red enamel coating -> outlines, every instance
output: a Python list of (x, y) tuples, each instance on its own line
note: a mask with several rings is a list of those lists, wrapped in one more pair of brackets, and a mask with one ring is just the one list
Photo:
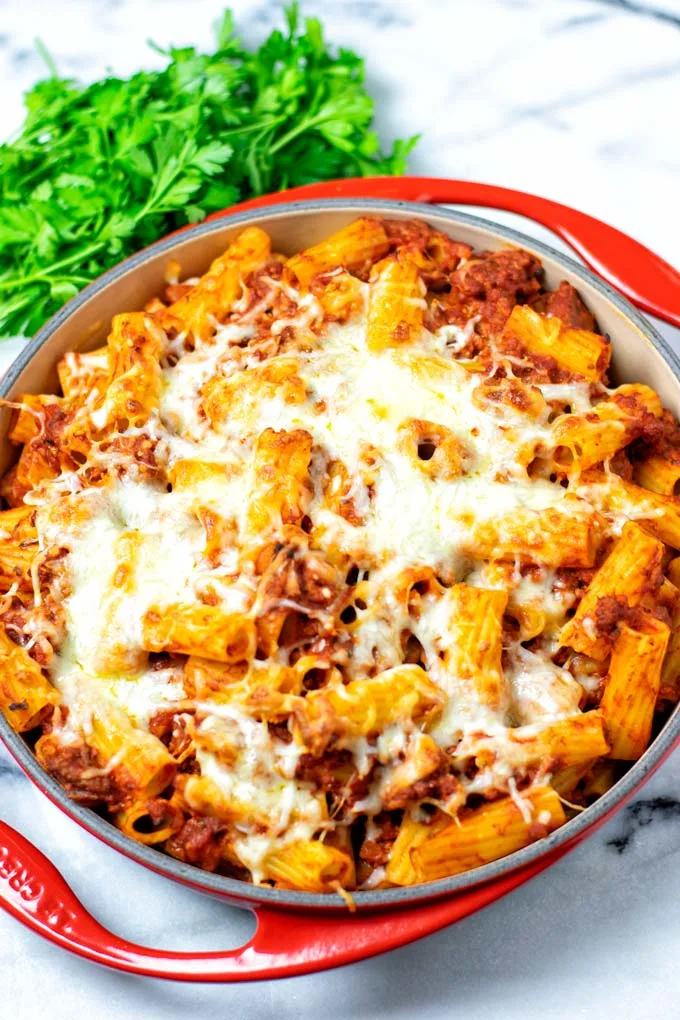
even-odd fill
[[(486, 906), (541, 872), (611, 817), (628, 798), (616, 802), (610, 811), (577, 837), (540, 858), (493, 881), (414, 908), (342, 916), (319, 913), (310, 914), (260, 907), (254, 909), (257, 919), (257, 932), (245, 946), (224, 952), (186, 953), (156, 950), (138, 946), (107, 931), (85, 909), (55, 867), (36, 847), (0, 820), (0, 906), (40, 936), (87, 959), (129, 973), (187, 981), (237, 981), (288, 977), (350, 963), (406, 944), (449, 925)], [(680, 327), (680, 274), (651, 251), (610, 226), (566, 206), (517, 191), (476, 183), (433, 178), (360, 178), (312, 185), (246, 202), (215, 216), (301, 199), (324, 198), (376, 198), (488, 206), (523, 214), (550, 228), (572, 246), (593, 269), (641, 308)], [(106, 841), (103, 831), (93, 830), (98, 837)]]
[(553, 860), (540, 859), (525, 870), (456, 897), (412, 909), (357, 916), (302, 915), (258, 907), (256, 933), (246, 946), (224, 952), (192, 953), (161, 951), (138, 946), (107, 931), (87, 912), (55, 868), (42, 853), (8, 825), (0, 821), (0, 896), (6, 909), (35, 932), (85, 958), (126, 972), (185, 981), (236, 981), (288, 977), (346, 964), (402, 945), (436, 931), (491, 903), (548, 866)]
[(428, 177), (411, 177), (395, 178), (380, 177), (376, 178), (353, 178), (327, 183), (313, 184), (254, 199), (216, 214), (212, 218), (241, 211), (293, 201), (320, 198), (374, 198), (483, 206), (521, 214), (549, 228), (573, 248), (589, 267), (641, 309), (680, 328), (680, 273), (649, 249), (622, 232), (597, 219), (565, 205), (520, 191), (480, 183)]
[[(0, 906), (37, 934), (86, 959), (128, 973), (188, 982), (230, 982), (265, 979), (269, 980), (311, 973), (355, 962), (407, 944), (457, 922), (497, 900), (545, 870), (608, 821), (634, 795), (632, 791), (575, 838), (527, 865), (485, 884), (421, 906), (341, 917), (321, 913), (305, 914), (262, 907), (252, 908), (257, 920), (257, 931), (245, 946), (221, 952), (182, 953), (139, 946), (109, 932), (92, 917), (45, 855), (6, 823), (0, 820)], [(680, 741), (665, 753), (642, 782), (646, 782)], [(95, 832), (106, 843), (102, 832)]]

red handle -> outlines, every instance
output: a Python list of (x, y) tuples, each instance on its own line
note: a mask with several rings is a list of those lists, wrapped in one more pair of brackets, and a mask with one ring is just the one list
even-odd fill
[(128, 973), (193, 982), (227, 982), (288, 977), (350, 963), (403, 945), (438, 930), (489, 904), (540, 872), (556, 858), (543, 859), (487, 885), (463, 892), (452, 898), (409, 909), (363, 915), (302, 914), (257, 907), (257, 931), (245, 946), (229, 951), (189, 953), (150, 949), (130, 942), (109, 932), (88, 913), (58, 871), (38, 849), (5, 823), (0, 821), (0, 905), (27, 927), (56, 944), (87, 959)]
[(254, 199), (215, 214), (213, 218), (239, 211), (297, 200), (319, 198), (379, 198), (437, 203), (468, 204), (501, 209), (526, 216), (549, 228), (571, 246), (592, 269), (640, 308), (680, 328), (680, 273), (649, 249), (622, 232), (597, 219), (565, 205), (523, 192), (487, 184), (430, 177), (374, 178), (356, 178), (313, 184)]

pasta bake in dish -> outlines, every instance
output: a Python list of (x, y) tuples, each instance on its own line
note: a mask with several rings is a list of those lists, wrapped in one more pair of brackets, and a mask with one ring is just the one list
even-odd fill
[(413, 885), (470, 870), (541, 839), (609, 788), (650, 741), (656, 716), (680, 697), (680, 428), (654, 391), (641, 383), (609, 384), (610, 342), (570, 283), (545, 291), (539, 259), (517, 247), (479, 253), (418, 221), (363, 217), (312, 248), (285, 258), (260, 228), (246, 227), (201, 278), (180, 282), (180, 266), (169, 266), (166, 291), (143, 310), (115, 315), (106, 347), (64, 356), (58, 367), (61, 395), (24, 395), (12, 404), (9, 438), (22, 449), (0, 486), (8, 508), (0, 512), (0, 708), (74, 800), (105, 813), (125, 834), (189, 863), (258, 884), (321, 892)]

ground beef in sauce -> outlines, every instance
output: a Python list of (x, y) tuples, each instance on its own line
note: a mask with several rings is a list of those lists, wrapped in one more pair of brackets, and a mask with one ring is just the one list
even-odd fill
[(429, 776), (417, 781), (409, 787), (401, 790), (384, 805), (389, 809), (395, 809), (404, 808), (409, 802), (416, 802), (426, 799), (430, 800), (445, 801), (456, 793), (460, 785), (458, 780), (448, 772), (448, 768), (444, 766)]
[(593, 332), (597, 332), (597, 324), (595, 318), (588, 309), (573, 286), (562, 280), (557, 290), (538, 295), (530, 299), (529, 303), (537, 312), (558, 318), (567, 326)]
[(62, 784), (70, 798), (78, 803), (88, 807), (105, 806), (112, 810), (119, 806), (125, 798), (127, 791), (119, 785), (119, 781), (112, 772), (103, 772), (95, 752), (84, 743), (62, 744), (57, 739), (43, 738), (40, 743), (40, 761), (50, 774)]
[(398, 835), (399, 827), (389, 816), (381, 813), (373, 819), (374, 825), (378, 827), (378, 832), (372, 835), (372, 838), (365, 839), (359, 853), (359, 858), (375, 867), (385, 865), (389, 859), (393, 844)]
[(520, 249), (509, 249), (492, 252), (483, 252), (470, 258), (453, 274), (452, 283), (461, 293), (479, 299), (486, 299), (496, 291), (519, 300), (528, 298), (540, 292), (541, 263), (533, 255)]
[(159, 710), (149, 721), (149, 731), (166, 745), (173, 756), (179, 757), (186, 753), (192, 742), (192, 738), (187, 719), (184, 713), (178, 713), (175, 709)]
[(304, 754), (300, 756), (294, 778), (307, 782), (315, 783), (319, 788), (332, 793), (339, 793), (347, 784), (348, 780), (354, 769), (352, 762), (352, 754), (348, 751), (338, 751), (330, 750), (320, 757), (316, 757), (310, 754)]
[(463, 294), (455, 285), (448, 293), (433, 303), (430, 315), (431, 320), (428, 324), (434, 331), (447, 323), (464, 329), (471, 319), (477, 319), (473, 335), (466, 346), (457, 349), (457, 356), (469, 358), (474, 356), (485, 348), (485, 341), (500, 334), (516, 302), (512, 295), (494, 291), (488, 298), (482, 299)]
[(227, 826), (217, 818), (210, 817), (188, 819), (179, 832), (172, 836), (165, 845), (167, 852), (177, 859), (197, 866), (207, 871), (215, 871), (222, 860), (222, 840), (227, 831)]
[(626, 481), (633, 481), (633, 466), (629, 458), (626, 449), (617, 451), (617, 452), (609, 461), (609, 468), (613, 473), (617, 474)]
[[(630, 606), (625, 597), (621, 595), (606, 595), (599, 599), (595, 608), (594, 619), (598, 634), (611, 637), (621, 624), (625, 623), (635, 628), (644, 624), (644, 620), (648, 617), (650, 609), (641, 605)], [(666, 607), (659, 603), (655, 603), (651, 610), (654, 616), (666, 623), (670, 623), (670, 616)]]

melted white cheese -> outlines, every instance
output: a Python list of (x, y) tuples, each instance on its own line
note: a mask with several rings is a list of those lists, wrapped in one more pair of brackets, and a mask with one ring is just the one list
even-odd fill
[(236, 833), (232, 841), (234, 850), (241, 861), (252, 873), (255, 882), (262, 878), (262, 863), (267, 855), (296, 840), (311, 839), (325, 820), (324, 804), (310, 784), (291, 778), (295, 767), (290, 755), (298, 750), (273, 738), (265, 724), (257, 721), (232, 706), (212, 706), (208, 703), (201, 703), (200, 711), (209, 713), (199, 727), (198, 738), (207, 736), (219, 746), (221, 741), (236, 750), (236, 760), (228, 766), (221, 763), (215, 753), (198, 746), (197, 759), (201, 767), (201, 774), (214, 782), (225, 799), (234, 806), (241, 805), (248, 810), (242, 821), (236, 823)]
[[(183, 701), (184, 691), (177, 669), (150, 670), (142, 652), (141, 621), (149, 607), (198, 602), (207, 596), (227, 611), (252, 612), (253, 565), (240, 562), (238, 539), (244, 532), (254, 478), (252, 452), (263, 430), (307, 430), (313, 439), (310, 516), (321, 553), (341, 550), (360, 567), (365, 608), (357, 607), (346, 673), (354, 678), (401, 663), (403, 630), (419, 640), (431, 678), (447, 692), (448, 700), (428, 730), (440, 747), (449, 748), (470, 733), (502, 734), (510, 723), (543, 721), (576, 711), (582, 687), (543, 653), (529, 652), (516, 642), (507, 651), (511, 714), (480, 705), (470, 684), (445, 674), (440, 655), (448, 640), (447, 608), (435, 599), (428, 600), (415, 620), (393, 594), (398, 578), (408, 567), (430, 568), (448, 580), (508, 589), (518, 605), (539, 605), (557, 626), (570, 603), (556, 589), (549, 571), (494, 579), (473, 552), (478, 523), (526, 510), (564, 509), (565, 489), (557, 482), (529, 477), (518, 452), (550, 444), (551, 427), (547, 420), (534, 421), (506, 403), (485, 410), (474, 397), (480, 380), (452, 358), (471, 339), (475, 323), (423, 333), (416, 344), (375, 354), (367, 351), (365, 306), (348, 323), (319, 326), (323, 311), (311, 295), (303, 297), (288, 289), (285, 296), (298, 303), (297, 313), (274, 321), (268, 338), (274, 343), (288, 326), (305, 339), (304, 350), (262, 358), (245, 343), (256, 336), (255, 320), (267, 299), (219, 329), (213, 339), (184, 354), (182, 336), (167, 347), (159, 414), (142, 430), (157, 439), (170, 467), (182, 458), (225, 465), (224, 476), (211, 475), (188, 491), (139, 480), (121, 458), (121, 477), (100, 489), (84, 489), (78, 474), (64, 475), (35, 494), (41, 547), (66, 549), (70, 592), (64, 603), (68, 636), (52, 667), (52, 677), (69, 709), (68, 737), (87, 731), (93, 706), (111, 704), (124, 709), (134, 724), (145, 729), (155, 711)], [(290, 841), (311, 838), (327, 827), (322, 799), (310, 784), (294, 779), (301, 748), (273, 739), (266, 725), (230, 704), (203, 702), (197, 708), (200, 718), (198, 760), (202, 775), (212, 780), (228, 801), (251, 805), (256, 820), (239, 822), (233, 848), (259, 882), (265, 856)], [(353, 808), (373, 815), (381, 809), (381, 791), (392, 767), (403, 761), (411, 733), (397, 724), (373, 740), (359, 738), (350, 746), (358, 773), (366, 774), (379, 763), (369, 794)], [(411, 419), (428, 422), (451, 432), (463, 450), (464, 470), (455, 478), (433, 477), (419, 458), (404, 451), (403, 430)], [(234, 527), (235, 546), (225, 549), (217, 567), (204, 559), (206, 536), (197, 511), (208, 506)], [(343, 462), (359, 524), (336, 514), (323, 491), (325, 471), (331, 461)], [(205, 386), (218, 376), (229, 380), (239, 394), (238, 415), (225, 407), (219, 421), (210, 422), (204, 400)], [(287, 401), (285, 386), (258, 390), (251, 381), (278, 364), (293, 365), (305, 399)], [(540, 385), (543, 397), (581, 411), (591, 406), (587, 384)], [(121, 536), (133, 534), (138, 540), (130, 578), (123, 590), (115, 583), (121, 564)], [(469, 792), (482, 792), (513, 775), (500, 761), (493, 774), (481, 773), (468, 784)], [(234, 764), (225, 766), (213, 748), (221, 740), (238, 750)], [(200, 735), (212, 738), (213, 749), (200, 745)]]
[[(107, 668), (112, 646), (130, 651), (142, 650), (141, 622), (146, 611), (153, 606), (196, 601), (194, 585), (199, 577), (205, 536), (197, 517), (182, 507), (180, 496), (137, 482), (122, 480), (102, 490), (86, 490), (72, 497), (70, 503), (77, 517), (77, 524), (70, 520), (61, 525), (50, 517), (49, 510), (38, 515), (38, 523), (45, 522), (41, 541), (70, 550), (68, 562), (72, 592), (65, 605), (68, 629), (67, 643), (62, 651), (89, 675), (116, 673), (121, 667)], [(123, 552), (120, 543), (121, 536), (129, 536), (133, 542), (130, 583), (120, 590), (115, 583)]]

